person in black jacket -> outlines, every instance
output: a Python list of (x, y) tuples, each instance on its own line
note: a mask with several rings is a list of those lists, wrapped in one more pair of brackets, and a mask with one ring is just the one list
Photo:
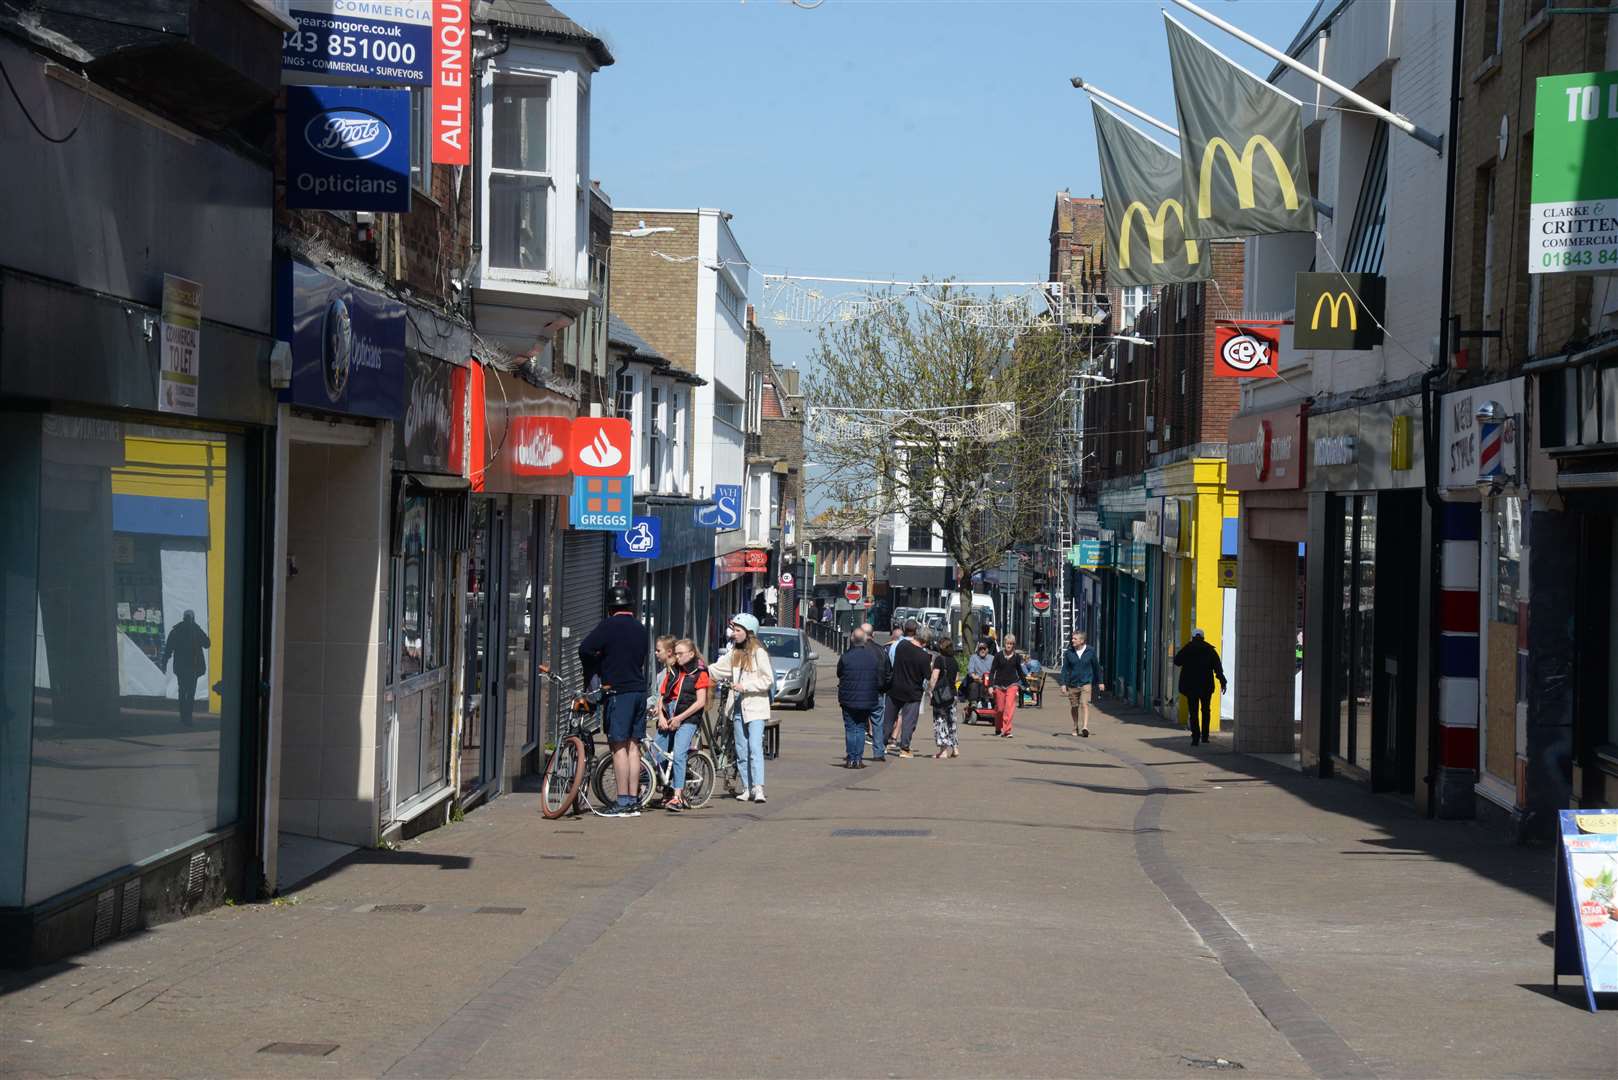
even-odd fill
[[(870, 646), (864, 626), (852, 631), (850, 647), (838, 661), (838, 702), (842, 710), (845, 727), (845, 767), (855, 769), (864, 768), (863, 754), (867, 730), (881, 702), (882, 688), (891, 676), (884, 651)], [(878, 739), (874, 756), (881, 758), (883, 749)]]
[[(1187, 703), (1192, 745), (1209, 740), (1211, 720), (1211, 698), (1216, 677), (1222, 693), (1228, 691), (1228, 684), (1219, 655), (1213, 646), (1206, 641), (1204, 631), (1200, 628), (1194, 630), (1190, 641), (1174, 655), (1173, 664), (1181, 669), (1178, 682), (1179, 692), (1187, 698)], [(1200, 730), (1198, 716), (1200, 707)]]
[(184, 726), (191, 727), (194, 723), (193, 716), (197, 683), (206, 669), (205, 650), (212, 646), (207, 633), (197, 624), (194, 610), (186, 609), (182, 621), (174, 626), (167, 637), (158, 666), (166, 670), (171, 659), (177, 682), (179, 719)]
[(1021, 695), (1023, 675), (1026, 671), (1026, 657), (1016, 650), (1015, 635), (1007, 634), (1003, 641), (1001, 650), (995, 653), (991, 662), (989, 678), (995, 709), (996, 735), (1007, 738), (1013, 737), (1013, 719)]
[(902, 759), (912, 758), (910, 744), (920, 713), (921, 703), (932, 674), (932, 657), (925, 645), (927, 630), (913, 618), (905, 623), (908, 636), (895, 643), (890, 697), (895, 705), (898, 724), (898, 756)]
[(603, 817), (639, 817), (639, 783), (641, 768), (640, 744), (646, 729), (647, 660), (651, 642), (647, 628), (635, 617), (633, 601), (627, 589), (617, 585), (608, 590), (608, 614), (582, 642), (578, 650), (587, 687), (592, 677), (599, 677), (603, 694), (604, 731), (612, 752), (618, 795), (616, 805), (606, 810)]

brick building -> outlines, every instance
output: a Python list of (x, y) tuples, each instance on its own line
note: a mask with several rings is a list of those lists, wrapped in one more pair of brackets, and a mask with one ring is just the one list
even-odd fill
[[(1438, 465), (1448, 519), (1461, 542), (1448, 544), (1447, 563), (1460, 562), (1465, 571), (1445, 574), (1445, 611), (1465, 603), (1468, 619), (1441, 626), (1447, 646), (1468, 656), (1474, 687), (1449, 719), (1460, 738), (1451, 765), (1468, 769), (1478, 815), (1503, 822), (1512, 835), (1548, 838), (1559, 808), (1612, 805), (1618, 796), (1618, 697), (1609, 678), (1618, 644), (1613, 612), (1615, 530), (1612, 401), (1618, 399), (1606, 370), (1618, 352), (1618, 292), (1608, 275), (1546, 265), (1533, 245), (1543, 226), (1531, 213), (1536, 126), (1564, 120), (1563, 89), (1550, 89), (1549, 109), (1536, 118), (1537, 78), (1618, 69), (1618, 18), (1557, 12), (1543, 0), (1502, 4), (1464, 2), (1463, 105), (1455, 183), (1452, 312), (1459, 330), (1438, 404)], [(1497, 478), (1479, 477), (1481, 414), (1503, 415), (1505, 467)], [(1606, 114), (1586, 138), (1618, 139), (1618, 120)]]

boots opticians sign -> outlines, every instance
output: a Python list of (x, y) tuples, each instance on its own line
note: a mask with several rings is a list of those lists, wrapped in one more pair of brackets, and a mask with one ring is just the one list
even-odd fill
[(410, 92), (405, 90), (362, 89), (347, 87), (290, 86), (286, 88), (286, 205), (294, 209), (409, 212), (410, 206)]
[(1382, 344), (1383, 334), (1381, 327), (1385, 317), (1385, 279), (1374, 274), (1299, 273), (1296, 277), (1293, 347), (1300, 350), (1330, 350), (1359, 351), (1372, 349)]
[(1603, 272), (1618, 270), (1618, 70), (1545, 77), (1537, 80), (1533, 137), (1533, 170), (1528, 248), (1530, 273)]

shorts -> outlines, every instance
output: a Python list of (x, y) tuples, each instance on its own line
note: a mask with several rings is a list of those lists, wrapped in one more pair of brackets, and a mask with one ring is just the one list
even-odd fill
[(640, 742), (646, 735), (646, 724), (645, 691), (611, 693), (604, 697), (604, 732), (609, 743)]
[(1082, 684), (1084, 685), (1064, 688), (1071, 705), (1076, 706), (1090, 703), (1092, 699), (1093, 688), (1091, 684)]

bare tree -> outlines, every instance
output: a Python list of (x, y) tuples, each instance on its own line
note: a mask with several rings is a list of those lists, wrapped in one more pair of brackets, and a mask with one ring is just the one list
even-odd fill
[(821, 468), (812, 478), (838, 525), (875, 528), (879, 519), (898, 510), (937, 529), (968, 593), (961, 605), (963, 622), (970, 617), (971, 576), (998, 565), (1006, 551), (1040, 535), (1049, 503), (1065, 378), (1061, 336), (1055, 328), (1014, 329), (980, 317), (946, 284), (930, 287), (923, 295), (880, 304), (862, 318), (822, 330), (806, 392), (812, 419), (810, 453)]

